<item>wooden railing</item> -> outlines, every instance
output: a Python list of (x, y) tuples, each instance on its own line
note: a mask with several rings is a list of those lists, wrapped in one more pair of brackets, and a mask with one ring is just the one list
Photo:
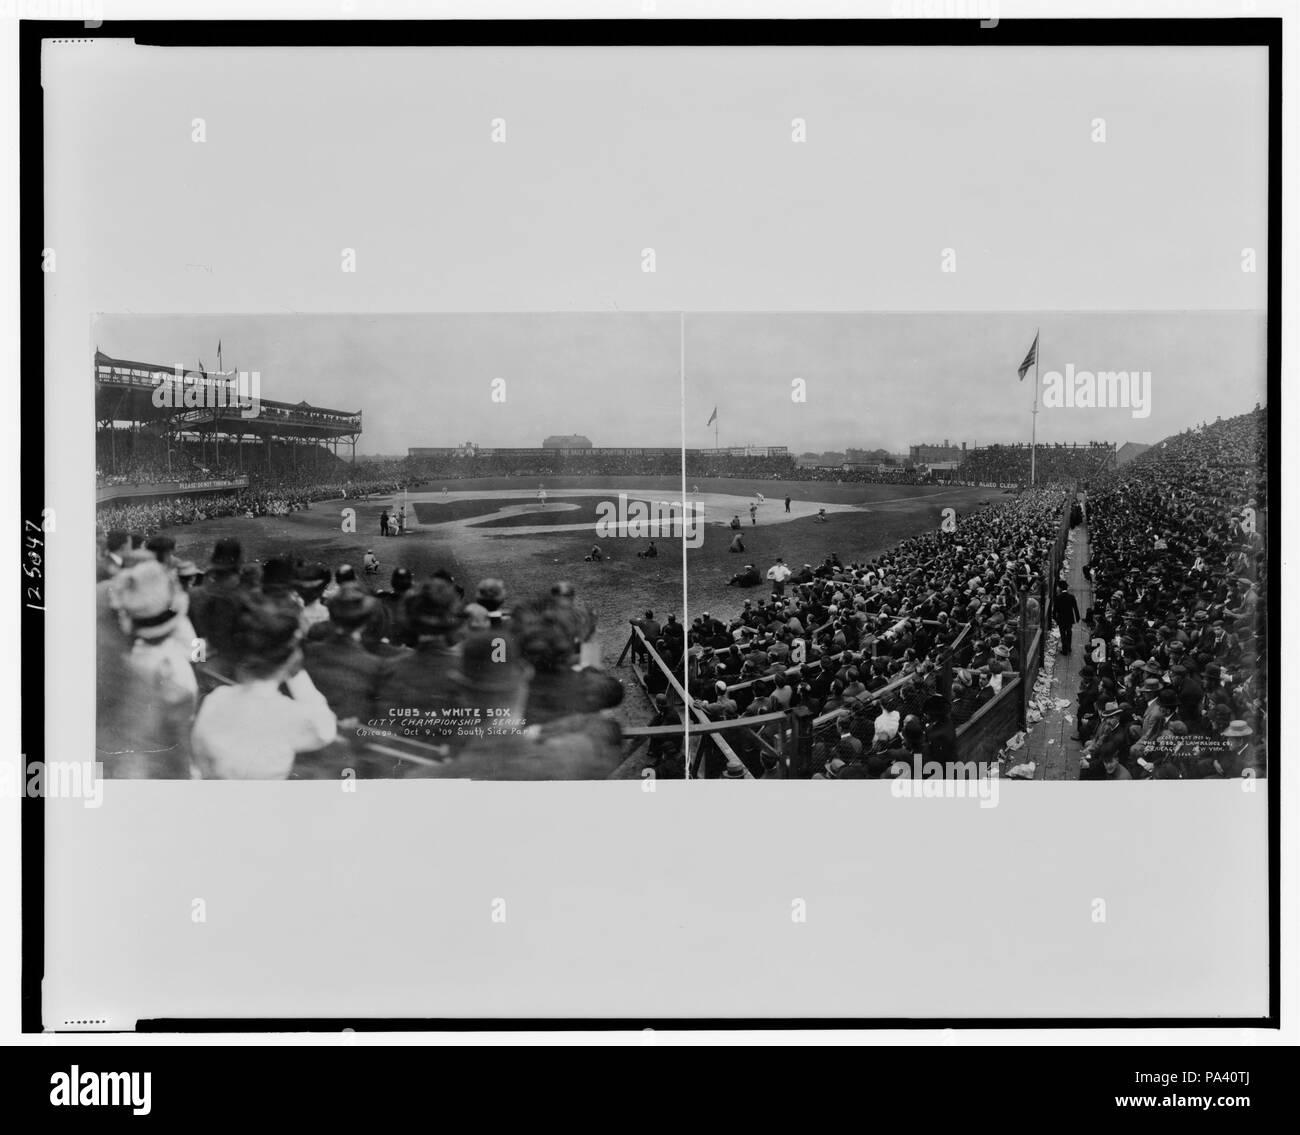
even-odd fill
[[(666, 664), (638, 626), (633, 623), (629, 638), (615, 665), (621, 665), (629, 653), (636, 653), (633, 647), (640, 646), (644, 654), (659, 670), (679, 700), (687, 709), (690, 717), (699, 725), (714, 724), (704, 711), (699, 709), (672, 669)], [(727, 762), (727, 775), (738, 778), (747, 778), (751, 775), (735, 752), (721, 735), (711, 736), (711, 742), (717, 746)], [(634, 666), (633, 671), (643, 688), (649, 694), (645, 679)], [(686, 728), (687, 745), (693, 727), (688, 724)], [(691, 762), (687, 761), (687, 766), (689, 778)]]

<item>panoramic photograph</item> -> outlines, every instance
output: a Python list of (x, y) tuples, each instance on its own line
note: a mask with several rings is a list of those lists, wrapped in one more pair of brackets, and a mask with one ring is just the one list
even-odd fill
[(1233, 779), (1266, 773), (1267, 438), (1263, 318), (1248, 314), (748, 315), (625, 314), (101, 319), (95, 329), (99, 760), (110, 778), (316, 779), (339, 776), (496, 779), (739, 778), (945, 780), (988, 794), (995, 780)]

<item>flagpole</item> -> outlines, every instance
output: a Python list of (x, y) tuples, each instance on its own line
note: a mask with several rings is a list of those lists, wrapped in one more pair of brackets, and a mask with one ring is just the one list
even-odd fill
[(1036, 419), (1038, 411), (1039, 372), (1039, 358), (1041, 354), (1041, 342), (1039, 338), (1039, 329), (1036, 327), (1035, 344), (1035, 376), (1031, 434), (1031, 489), (1036, 487)]

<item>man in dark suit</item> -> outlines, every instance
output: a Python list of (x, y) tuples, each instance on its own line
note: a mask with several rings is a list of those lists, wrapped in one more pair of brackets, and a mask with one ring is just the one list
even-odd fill
[(248, 589), (242, 583), (242, 547), (237, 539), (222, 538), (217, 541), (202, 584), (189, 592), (189, 618), (197, 636), (204, 640), (203, 654), (207, 673), (200, 669), (200, 688), (205, 691), (211, 688), (212, 673), (232, 678), (236, 652), (232, 640), (234, 622)]
[(454, 742), (457, 735), (457, 720), (447, 712), (459, 705), (459, 689), (449, 677), (459, 658), (458, 647), (462, 622), (461, 600), (453, 584), (435, 577), (408, 592), (403, 603), (404, 621), (416, 643), (416, 648), (394, 659), (375, 698), (382, 717), (397, 717), (401, 719), (395, 727), (403, 730), (403, 734), (430, 743)]
[(1068, 656), (1071, 652), (1073, 626), (1081, 620), (1077, 602), (1065, 581), (1057, 581), (1057, 590), (1053, 600), (1052, 612), (1061, 636), (1061, 653)]
[(929, 760), (943, 764), (945, 777), (953, 777), (958, 760), (956, 731), (951, 719), (949, 704), (946, 698), (937, 693), (928, 696), (923, 704), (923, 713), (927, 723), (926, 736)]
[[(662, 628), (654, 616), (653, 610), (647, 609), (641, 619), (628, 620), (632, 625), (640, 628), (647, 642), (653, 643), (660, 637)], [(642, 660), (646, 658), (645, 648), (639, 640), (634, 640), (632, 647), (633, 659)]]
[(380, 716), (376, 702), (392, 664), (390, 658), (381, 658), (366, 650), (361, 641), (363, 631), (379, 607), (379, 601), (368, 594), (358, 584), (350, 583), (340, 588), (329, 604), (329, 632), (304, 644), (304, 667), (340, 721), (356, 720), (362, 724)]

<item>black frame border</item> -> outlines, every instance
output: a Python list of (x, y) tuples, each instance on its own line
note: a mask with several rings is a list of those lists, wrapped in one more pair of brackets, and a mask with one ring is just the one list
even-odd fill
[[(19, 21), (20, 261), (20, 374), (36, 389), (26, 397), (19, 378), (21, 487), (18, 544), (24, 549), (25, 520), (39, 521), (44, 505), (45, 474), (43, 233), (44, 111), (39, 58), (43, 39), (123, 39), (156, 46), (758, 46), (1256, 46), (1268, 48), (1268, 240), (1267, 322), (1268, 486), (1270, 514), (1281, 520), (1282, 102), (1282, 18), (1058, 19), (1001, 20), (987, 29), (977, 20), (900, 19), (662, 19), (651, 17), (622, 19), (418, 20), (119, 21), (92, 27), (73, 21)], [(1272, 523), (1267, 559), (1272, 596), (1267, 610), (1271, 760), (1268, 778), (1269, 1014), (1260, 1018), (404, 1018), (163, 1018), (137, 1021), (137, 1032), (412, 1032), (700, 1030), (934, 1030), (941, 1029), (1280, 1028), (1281, 761), (1277, 759), (1281, 707), (1281, 622), (1279, 601), (1280, 523)], [(44, 961), (44, 800), (23, 795), (20, 801), (21, 904), (21, 1026), (23, 1033), (42, 1033), (41, 999)], [(22, 604), (20, 626), (23, 763), (44, 759), (45, 615)]]

